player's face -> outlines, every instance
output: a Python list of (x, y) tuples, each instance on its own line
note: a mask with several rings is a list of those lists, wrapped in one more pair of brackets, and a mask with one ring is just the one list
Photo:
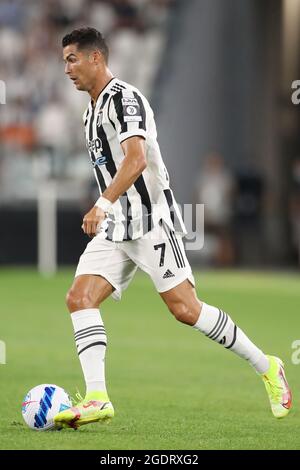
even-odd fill
[(93, 86), (97, 70), (96, 69), (95, 64), (90, 55), (87, 51), (83, 51), (77, 50), (77, 46), (74, 44), (66, 46), (63, 50), (63, 57), (65, 64), (65, 72), (73, 82), (78, 90), (89, 91)]

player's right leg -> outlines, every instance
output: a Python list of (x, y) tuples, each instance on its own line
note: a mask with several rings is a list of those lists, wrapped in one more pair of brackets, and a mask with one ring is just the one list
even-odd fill
[(105, 379), (105, 357), (107, 340), (104, 326), (98, 306), (103, 303), (106, 298), (111, 295), (117, 299), (120, 298), (121, 291), (127, 286), (136, 270), (136, 266), (114, 243), (95, 237), (88, 245), (80, 260), (73, 284), (67, 295), (67, 305), (70, 312), (73, 325), (76, 345), (86, 384), (86, 397), (74, 406), (57, 414), (54, 418), (57, 428), (68, 427), (76, 428), (82, 425), (109, 419), (114, 416), (114, 410), (107, 393)]
[(67, 295), (67, 305), (70, 312), (73, 325), (76, 345), (86, 384), (86, 396), (80, 402), (69, 409), (64, 410), (54, 417), (57, 428), (68, 427), (76, 428), (83, 424), (104, 420), (113, 417), (114, 413), (113, 407), (109, 399), (106, 388), (105, 379), (105, 357), (107, 340), (104, 325), (99, 310), (99, 306), (113, 291), (113, 287), (107, 280), (100, 276), (92, 275), (81, 275), (76, 277), (70, 290)]

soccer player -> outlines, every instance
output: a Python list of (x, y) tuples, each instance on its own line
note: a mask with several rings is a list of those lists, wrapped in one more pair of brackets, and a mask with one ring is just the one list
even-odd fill
[(88, 92), (91, 99), (83, 117), (87, 147), (95, 176), (99, 185), (100, 197), (83, 219), (82, 229), (91, 239), (80, 259), (73, 284), (67, 295), (67, 304), (73, 324), (76, 345), (86, 384), (86, 395), (77, 405), (56, 415), (55, 422), (58, 427), (78, 427), (84, 424), (110, 419), (114, 416), (114, 409), (106, 390), (104, 363), (107, 340), (104, 325), (98, 308), (110, 294), (114, 299), (120, 299), (122, 291), (127, 288), (138, 267), (149, 274), (165, 304), (177, 320), (194, 328), (247, 361), (261, 377), (265, 385), (273, 414), (277, 418), (285, 418), (291, 407), (291, 392), (286, 380), (282, 361), (277, 357), (265, 355), (234, 322), (230, 316), (219, 308), (209, 305), (197, 298), (192, 271), (186, 256), (182, 240), (186, 231), (169, 183), (169, 178), (160, 153), (153, 112), (146, 98), (134, 87), (113, 76), (108, 67), (108, 48), (100, 31), (88, 27), (72, 31), (62, 39), (65, 72), (77, 89)]

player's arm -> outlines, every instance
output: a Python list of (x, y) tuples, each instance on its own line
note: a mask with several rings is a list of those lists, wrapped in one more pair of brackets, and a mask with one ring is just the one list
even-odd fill
[(97, 230), (97, 226), (102, 223), (111, 204), (115, 202), (121, 196), (131, 187), (141, 174), (147, 165), (145, 153), (145, 140), (139, 136), (134, 136), (125, 140), (121, 144), (125, 157), (119, 167), (111, 183), (104, 192), (101, 198), (97, 201), (95, 206), (84, 216), (82, 228), (83, 228), (84, 232), (90, 236), (94, 236)]
[(103, 197), (107, 199), (112, 203), (113, 203), (128, 190), (141, 174), (147, 165), (145, 153), (145, 140), (139, 136), (135, 136), (125, 140), (121, 145), (125, 156), (124, 160), (122, 161), (116, 174), (108, 188), (103, 192)]

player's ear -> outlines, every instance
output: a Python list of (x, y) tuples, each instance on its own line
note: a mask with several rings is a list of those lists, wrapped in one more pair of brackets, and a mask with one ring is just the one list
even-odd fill
[(95, 65), (97, 65), (103, 61), (103, 58), (101, 52), (97, 50), (95, 50), (91, 52), (89, 56), (91, 62)]

